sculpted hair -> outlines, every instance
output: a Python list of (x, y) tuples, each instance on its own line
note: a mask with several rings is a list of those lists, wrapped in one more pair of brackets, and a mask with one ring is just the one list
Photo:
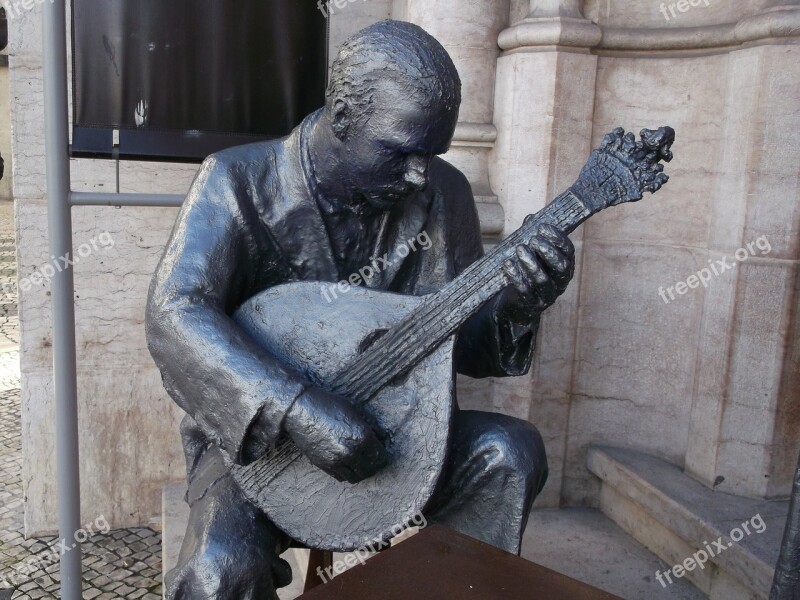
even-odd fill
[(361, 120), (369, 116), (374, 108), (373, 98), (378, 82), (391, 78), (399, 84), (424, 106), (435, 106), (448, 112), (458, 110), (461, 100), (461, 83), (456, 68), (447, 52), (439, 42), (419, 26), (407, 22), (387, 20), (370, 25), (347, 40), (342, 46), (333, 64), (326, 94), (326, 105), (330, 108), (336, 99), (347, 99), (353, 106), (356, 120)]

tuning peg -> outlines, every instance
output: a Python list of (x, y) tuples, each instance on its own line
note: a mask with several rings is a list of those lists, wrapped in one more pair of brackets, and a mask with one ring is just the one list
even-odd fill
[(656, 130), (644, 129), (640, 130), (640, 136), (645, 145), (651, 149), (657, 151), (659, 158), (666, 162), (670, 162), (674, 158), (670, 148), (675, 139), (675, 133), (674, 129), (668, 126), (663, 126)]

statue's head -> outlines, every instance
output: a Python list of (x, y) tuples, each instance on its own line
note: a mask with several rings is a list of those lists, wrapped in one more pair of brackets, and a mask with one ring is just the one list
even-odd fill
[(418, 26), (400, 21), (383, 21), (365, 28), (343, 44), (333, 65), (326, 97), (326, 111), (334, 134), (342, 146), (349, 186), (355, 196), (361, 196), (374, 207), (386, 208), (427, 185), (430, 159), (448, 149), (457, 122), (461, 83), (453, 62), (440, 43)]

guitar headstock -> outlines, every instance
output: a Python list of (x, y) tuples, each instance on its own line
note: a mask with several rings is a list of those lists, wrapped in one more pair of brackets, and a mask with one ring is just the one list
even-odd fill
[(675, 132), (671, 127), (665, 126), (655, 130), (641, 129), (639, 141), (632, 133), (627, 133), (621, 128), (617, 128), (605, 136), (600, 147), (593, 151), (578, 180), (572, 188), (584, 202), (589, 203), (594, 211), (626, 202), (634, 202), (641, 199), (645, 191), (653, 193), (660, 189), (669, 179), (663, 172), (664, 167), (661, 161), (668, 162), (672, 159), (671, 146), (675, 138)]

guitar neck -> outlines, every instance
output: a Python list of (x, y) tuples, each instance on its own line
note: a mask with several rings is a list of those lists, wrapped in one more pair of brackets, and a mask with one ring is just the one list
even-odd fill
[(332, 390), (364, 403), (395, 378), (405, 373), (452, 335), (487, 302), (510, 283), (502, 268), (503, 263), (514, 255), (516, 246), (527, 243), (542, 224), (550, 224), (566, 234), (570, 233), (599, 209), (586, 206), (575, 194), (568, 190), (534, 215), (526, 219), (525, 224), (500, 243), (488, 254), (468, 267), (455, 279), (439, 291), (428, 296), (418, 309), (380, 338), (363, 353), (358, 356), (332, 383)]

